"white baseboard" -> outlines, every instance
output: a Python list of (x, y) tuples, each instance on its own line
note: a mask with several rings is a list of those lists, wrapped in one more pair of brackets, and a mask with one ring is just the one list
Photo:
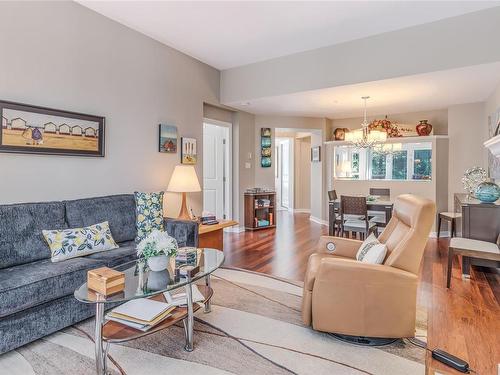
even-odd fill
[(310, 215), (310, 209), (294, 209), (293, 212), (296, 213), (309, 213)]
[[(443, 237), (451, 237), (450, 232), (448, 231), (441, 231), (440, 234), (440, 238)], [(429, 238), (437, 238), (437, 232), (432, 232), (429, 234)]]
[(310, 221), (323, 225), (328, 226), (328, 221), (323, 220), (319, 218), (312, 216), (310, 216), (309, 219)]
[(223, 228), (224, 232), (236, 233), (240, 233), (245, 232), (245, 230), (244, 226), (235, 226), (231, 227)]

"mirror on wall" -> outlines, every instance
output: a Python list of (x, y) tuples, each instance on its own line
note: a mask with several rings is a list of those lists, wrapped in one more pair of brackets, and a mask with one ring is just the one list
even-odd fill
[(392, 144), (389, 148), (385, 145), (376, 148), (360, 149), (348, 145), (336, 146), (334, 150), (332, 163), (333, 167), (333, 174), (336, 179), (359, 180), (383, 180), (430, 181), (432, 178), (432, 142), (419, 142), (415, 143)]

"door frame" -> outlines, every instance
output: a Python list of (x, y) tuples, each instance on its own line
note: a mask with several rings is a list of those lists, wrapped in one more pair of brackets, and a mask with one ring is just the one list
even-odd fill
[[(226, 219), (232, 219), (233, 211), (232, 189), (233, 185), (233, 141), (232, 137), (233, 123), (221, 121), (203, 117), (203, 124), (212, 125), (227, 128), (228, 130), (228, 138), (225, 143), (224, 164), (224, 172), (223, 177), (225, 178), (223, 196), (223, 207), (224, 215), (226, 215)], [(202, 142), (204, 145), (204, 133), (202, 130)]]

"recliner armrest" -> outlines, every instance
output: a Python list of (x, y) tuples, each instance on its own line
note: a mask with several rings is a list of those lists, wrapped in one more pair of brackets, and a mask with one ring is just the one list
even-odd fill
[(339, 285), (339, 283), (352, 285), (353, 283), (362, 284), (367, 286), (377, 284), (385, 284), (389, 289), (396, 284), (417, 283), (418, 276), (412, 273), (394, 267), (383, 265), (366, 263), (344, 258), (329, 257), (321, 260), (318, 271), (316, 275), (316, 282), (330, 282), (334, 285)]
[[(362, 241), (351, 239), (344, 238), (340, 237), (326, 236), (321, 236), (319, 241), (316, 247), (316, 253), (321, 253), (333, 255), (346, 258), (355, 259), (358, 250), (362, 243)], [(331, 251), (327, 249), (328, 243), (333, 243), (335, 246), (335, 250)]]

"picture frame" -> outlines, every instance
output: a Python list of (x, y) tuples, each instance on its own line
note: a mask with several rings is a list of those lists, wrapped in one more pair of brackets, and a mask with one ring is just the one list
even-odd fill
[(320, 162), (321, 160), (321, 146), (311, 147), (311, 162)]
[(96, 157), (105, 157), (105, 117), (43, 107), (6, 101), (0, 101), (1, 130), (0, 135), (0, 152), (5, 153), (40, 154), (53, 155)]
[(184, 164), (196, 164), (197, 160), (197, 140), (194, 138), (181, 137), (181, 163)]
[(158, 125), (159, 130), (158, 139), (158, 151), (161, 153), (177, 153), (178, 133), (177, 126), (173, 125), (163, 124)]

